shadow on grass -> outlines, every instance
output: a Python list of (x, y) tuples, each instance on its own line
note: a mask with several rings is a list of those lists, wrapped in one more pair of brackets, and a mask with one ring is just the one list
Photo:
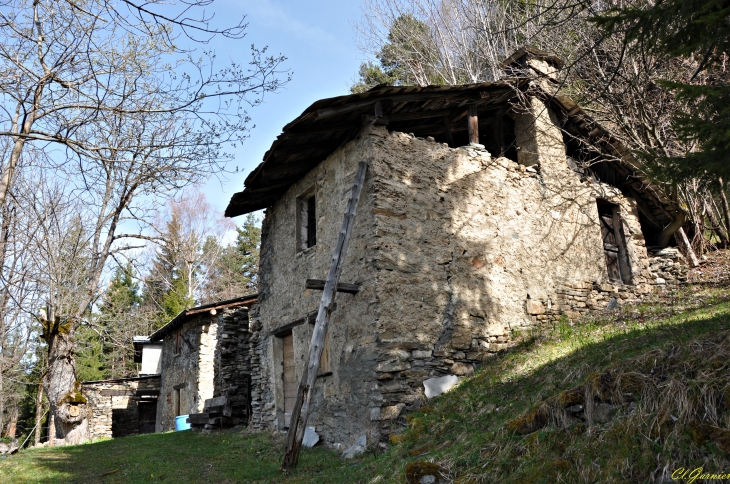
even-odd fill
[[(402, 443), (396, 446), (378, 462), (365, 463), (357, 476), (361, 482), (380, 474), (386, 479), (379, 482), (398, 482), (403, 479), (407, 462), (426, 459), (446, 463), (452, 472), (452, 477), (482, 472), (497, 468), (502, 470), (499, 479), (503, 482), (520, 482), (519, 469), (529, 459), (540, 460), (543, 452), (545, 461), (532, 465), (550, 467), (549, 456), (563, 463), (562, 450), (539, 448), (533, 445), (545, 436), (543, 431), (526, 436), (513, 435), (505, 429), (505, 423), (523, 414), (540, 401), (581, 384), (594, 372), (601, 372), (656, 349), (685, 346), (694, 339), (712, 337), (720, 332), (730, 330), (730, 302), (723, 296), (716, 305), (685, 310), (662, 321), (643, 326), (628, 321), (593, 321), (581, 326), (556, 328), (551, 337), (530, 339), (518, 346), (491, 359), (476, 374), (453, 391), (435, 399), (427, 406), (409, 416), (409, 428)], [(543, 363), (536, 359), (537, 353), (550, 351), (552, 346), (556, 346), (555, 358)], [(587, 341), (602, 330), (611, 332), (598, 341)], [(602, 444), (605, 453), (610, 454), (611, 444)], [(647, 464), (646, 473), (653, 472), (656, 462), (652, 460), (652, 468)], [(637, 482), (646, 482), (647, 475), (640, 475)], [(513, 372), (516, 377), (509, 379), (504, 376)], [(610, 460), (611, 455), (604, 455), (601, 459)], [(389, 480), (386, 475), (398, 476)], [(630, 317), (630, 312), (620, 316)], [(726, 332), (717, 338), (725, 338)]]
[[(406, 462), (428, 458), (447, 460), (458, 475), (459, 470), (478, 468), (484, 460), (484, 450), (500, 432), (504, 439), (522, 439), (503, 435), (504, 423), (522, 413), (538, 401), (579, 384), (590, 374), (654, 349), (686, 344), (695, 338), (730, 329), (730, 302), (726, 300), (709, 307), (686, 310), (661, 322), (642, 327), (629, 321), (594, 321), (582, 326), (556, 328), (548, 339), (534, 338), (492, 359), (470, 379), (451, 392), (432, 401), (431, 408), (412, 414), (408, 438), (385, 454), (368, 454), (358, 462), (344, 462), (327, 449), (304, 450), (298, 470), (287, 477), (278, 470), (283, 450), (281, 439), (265, 434), (204, 434), (189, 432), (141, 435), (71, 447), (28, 451), (0, 465), (0, 476), (11, 472), (13, 482), (201, 482), (205, 483), (268, 482), (369, 482), (381, 475), (379, 482), (402, 482)], [(531, 360), (539, 349), (556, 344), (557, 335), (562, 339), (562, 354), (543, 364)], [(600, 341), (589, 341), (591, 334), (602, 329), (612, 332)], [(504, 380), (505, 372), (515, 372), (515, 379)], [(514, 370), (523, 365), (532, 367), (522, 372)]]

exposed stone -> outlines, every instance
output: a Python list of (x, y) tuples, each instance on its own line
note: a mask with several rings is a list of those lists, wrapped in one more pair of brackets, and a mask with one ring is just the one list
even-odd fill
[(381, 420), (389, 420), (396, 419), (400, 414), (405, 405), (404, 402), (396, 405), (384, 407), (381, 410)]
[(443, 484), (450, 482), (446, 478), (448, 475), (448, 470), (433, 462), (418, 461), (407, 463), (405, 471), (407, 484)]
[(405, 370), (410, 368), (411, 364), (406, 361), (389, 361), (381, 363), (376, 367), (376, 371), (381, 372), (395, 372)]
[(367, 449), (367, 439), (365, 435), (361, 435), (356, 441), (356, 442), (342, 453), (342, 458), (351, 459), (359, 456), (363, 454)]
[(310, 448), (317, 444), (320, 440), (320, 436), (316, 432), (314, 427), (306, 427), (302, 442), (303, 446)]
[(504, 326), (498, 322), (494, 322), (490, 321), (487, 327), (486, 331), (487, 335), (492, 336), (501, 336), (507, 333), (506, 332)]
[(621, 306), (618, 302), (616, 298), (611, 298), (608, 303), (605, 309), (609, 311), (620, 308)]
[(451, 367), (451, 372), (455, 375), (461, 376), (473, 374), (474, 370), (473, 365), (460, 362), (455, 362)]
[(528, 299), (526, 302), (526, 310), (528, 314), (533, 315), (539, 315), (545, 313), (545, 308), (541, 302), (536, 300)]
[(413, 358), (416, 359), (423, 359), (430, 358), (432, 355), (432, 350), (427, 350), (423, 351), (419, 350), (414, 350), (412, 353)]
[(4, 442), (0, 442), (0, 455), (16, 453), (19, 447), (17, 439), (13, 439), (12, 441), (8, 443)]
[(458, 377), (453, 375), (446, 375), (448, 376), (438, 377), (428, 379), (423, 382), (426, 397), (430, 399), (442, 394), (448, 391), (455, 386), (458, 381)]

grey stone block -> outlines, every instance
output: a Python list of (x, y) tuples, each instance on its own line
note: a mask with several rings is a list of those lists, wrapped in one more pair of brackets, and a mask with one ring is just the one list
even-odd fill
[(459, 380), (457, 376), (452, 375), (448, 375), (443, 377), (437, 377), (428, 379), (423, 382), (426, 397), (430, 399), (449, 391)]
[(314, 427), (306, 427), (302, 443), (306, 447), (310, 448), (317, 444), (320, 438), (320, 437), (316, 432)]
[(365, 435), (361, 435), (355, 443), (343, 452), (342, 457), (346, 459), (351, 459), (361, 455), (366, 451), (367, 445), (367, 439)]

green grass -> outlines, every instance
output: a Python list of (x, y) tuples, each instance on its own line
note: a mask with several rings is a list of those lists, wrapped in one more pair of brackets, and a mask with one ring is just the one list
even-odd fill
[[(712, 433), (730, 426), (730, 297), (726, 287), (694, 286), (676, 294), (674, 300), (625, 308), (622, 312), (572, 325), (562, 321), (545, 335), (525, 335), (521, 345), (489, 361), (471, 378), (407, 417), (408, 425), (386, 453), (370, 452), (357, 462), (346, 462), (327, 449), (304, 449), (298, 468), (288, 476), (277, 470), (283, 451), (283, 437), (264, 434), (226, 433), (205, 435), (191, 432), (143, 435), (71, 447), (25, 451), (0, 461), (1, 482), (356, 482), (367, 483), (404, 482), (407, 462), (430, 461), (439, 464), (455, 482), (551, 483), (556, 482), (652, 482), (666, 469), (703, 467), (708, 472), (730, 472), (730, 460), (723, 434)], [(607, 375), (619, 382), (628, 375), (644, 382), (634, 396), (623, 401), (619, 415), (606, 425), (581, 423), (562, 428), (555, 419), (563, 410), (547, 404), (564, 391), (578, 388), (583, 392)], [(508, 423), (530, 416), (532, 410), (549, 407), (551, 422), (536, 431), (523, 436), (509, 430)]]

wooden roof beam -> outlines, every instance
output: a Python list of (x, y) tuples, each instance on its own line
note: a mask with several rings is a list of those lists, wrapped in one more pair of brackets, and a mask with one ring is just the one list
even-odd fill
[(455, 93), (443, 92), (426, 92), (400, 95), (384, 96), (386, 97), (367, 99), (362, 101), (349, 103), (333, 107), (323, 108), (316, 111), (317, 118), (324, 118), (359, 110), (370, 106), (379, 101), (401, 101), (399, 102), (424, 101), (436, 98), (441, 98), (454, 101), (458, 100), (484, 102), (495, 100), (495, 96), (506, 93), (512, 93), (512, 88), (506, 88), (488, 89), (486, 88), (482, 90), (466, 90)]

